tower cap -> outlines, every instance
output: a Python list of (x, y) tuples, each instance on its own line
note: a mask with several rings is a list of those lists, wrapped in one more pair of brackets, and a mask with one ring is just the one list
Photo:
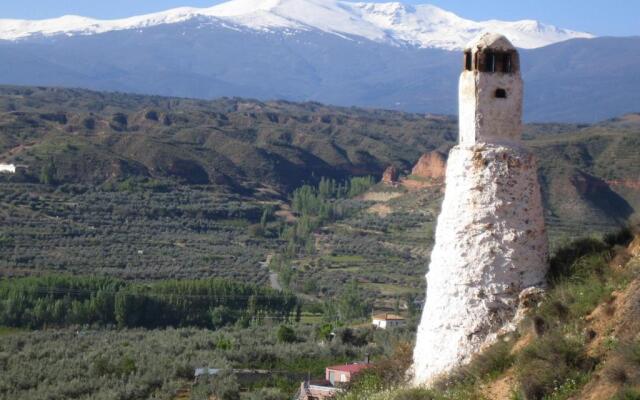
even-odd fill
[(514, 51), (517, 49), (513, 45), (504, 35), (493, 33), (488, 33), (488, 32), (480, 35), (475, 38), (470, 42), (469, 42), (465, 48), (466, 51), (470, 50), (474, 52), (485, 49), (490, 49), (498, 51)]

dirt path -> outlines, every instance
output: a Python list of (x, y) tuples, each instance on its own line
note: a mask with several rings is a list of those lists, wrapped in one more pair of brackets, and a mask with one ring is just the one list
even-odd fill
[(16, 155), (38, 144), (38, 142), (30, 142), (10, 149), (4, 153), (0, 153), (0, 160), (7, 159)]
[(279, 277), (277, 273), (275, 272), (270, 272), (269, 279), (271, 288), (278, 291), (283, 291), (282, 287), (279, 282)]
[(402, 196), (405, 193), (399, 192), (368, 192), (358, 197), (362, 200), (367, 201), (383, 202), (383, 203)]
[(261, 269), (269, 270), (269, 282), (271, 288), (278, 291), (282, 291), (283, 289), (279, 282), (279, 277), (277, 272), (271, 271), (269, 269), (269, 266), (274, 255), (269, 253), (264, 261), (258, 263)]

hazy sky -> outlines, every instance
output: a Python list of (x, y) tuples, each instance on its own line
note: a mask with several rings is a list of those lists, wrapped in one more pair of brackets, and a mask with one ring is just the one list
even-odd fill
[[(608, 35), (619, 36), (640, 35), (640, 0), (479, 0), (404, 0), (409, 4), (417, 4), (430, 3), (454, 12), (463, 17), (476, 20), (489, 19), (493, 18), (507, 20), (526, 19), (535, 19), (565, 28), (590, 32), (600, 36)], [(206, 7), (223, 2), (219, 0), (0, 0), (0, 18), (15, 18), (34, 19), (49, 18), (67, 14), (74, 14), (109, 19), (159, 11), (180, 6)]]

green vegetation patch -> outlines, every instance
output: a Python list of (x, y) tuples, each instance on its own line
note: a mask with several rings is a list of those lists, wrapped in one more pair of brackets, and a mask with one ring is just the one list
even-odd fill
[(61, 326), (91, 324), (106, 326), (158, 328), (163, 327), (195, 326), (215, 329), (244, 320), (248, 322), (265, 318), (287, 320), (293, 317), (299, 302), (294, 295), (248, 284), (242, 284), (220, 279), (171, 281), (160, 281), (148, 284), (127, 282), (111, 278), (76, 277), (66, 276), (44, 276), (1, 280), (0, 285), (0, 325), (15, 327), (42, 328), (48, 326)]

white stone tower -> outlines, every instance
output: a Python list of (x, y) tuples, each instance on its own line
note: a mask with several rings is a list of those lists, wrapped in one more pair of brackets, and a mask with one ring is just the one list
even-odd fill
[(522, 116), (523, 86), (519, 65), (519, 56), (517, 50), (504, 36), (493, 34), (485, 34), (464, 51), (464, 69), (461, 75), (459, 85), (459, 105), (460, 145), (472, 145), (476, 143), (489, 142), (516, 141), (520, 139), (522, 130), (521, 123)]
[(535, 159), (520, 142), (523, 91), (518, 52), (504, 36), (486, 33), (464, 51), (464, 70), (460, 78), (459, 97), (460, 143), (451, 150), (448, 161), (445, 196), (435, 235), (435, 243), (427, 276), (427, 294), (414, 352), (413, 380), (417, 385), (429, 384), (456, 368), (469, 362), (474, 355), (495, 342), (499, 334), (513, 328), (527, 295), (543, 287), (547, 269), (548, 247)]

